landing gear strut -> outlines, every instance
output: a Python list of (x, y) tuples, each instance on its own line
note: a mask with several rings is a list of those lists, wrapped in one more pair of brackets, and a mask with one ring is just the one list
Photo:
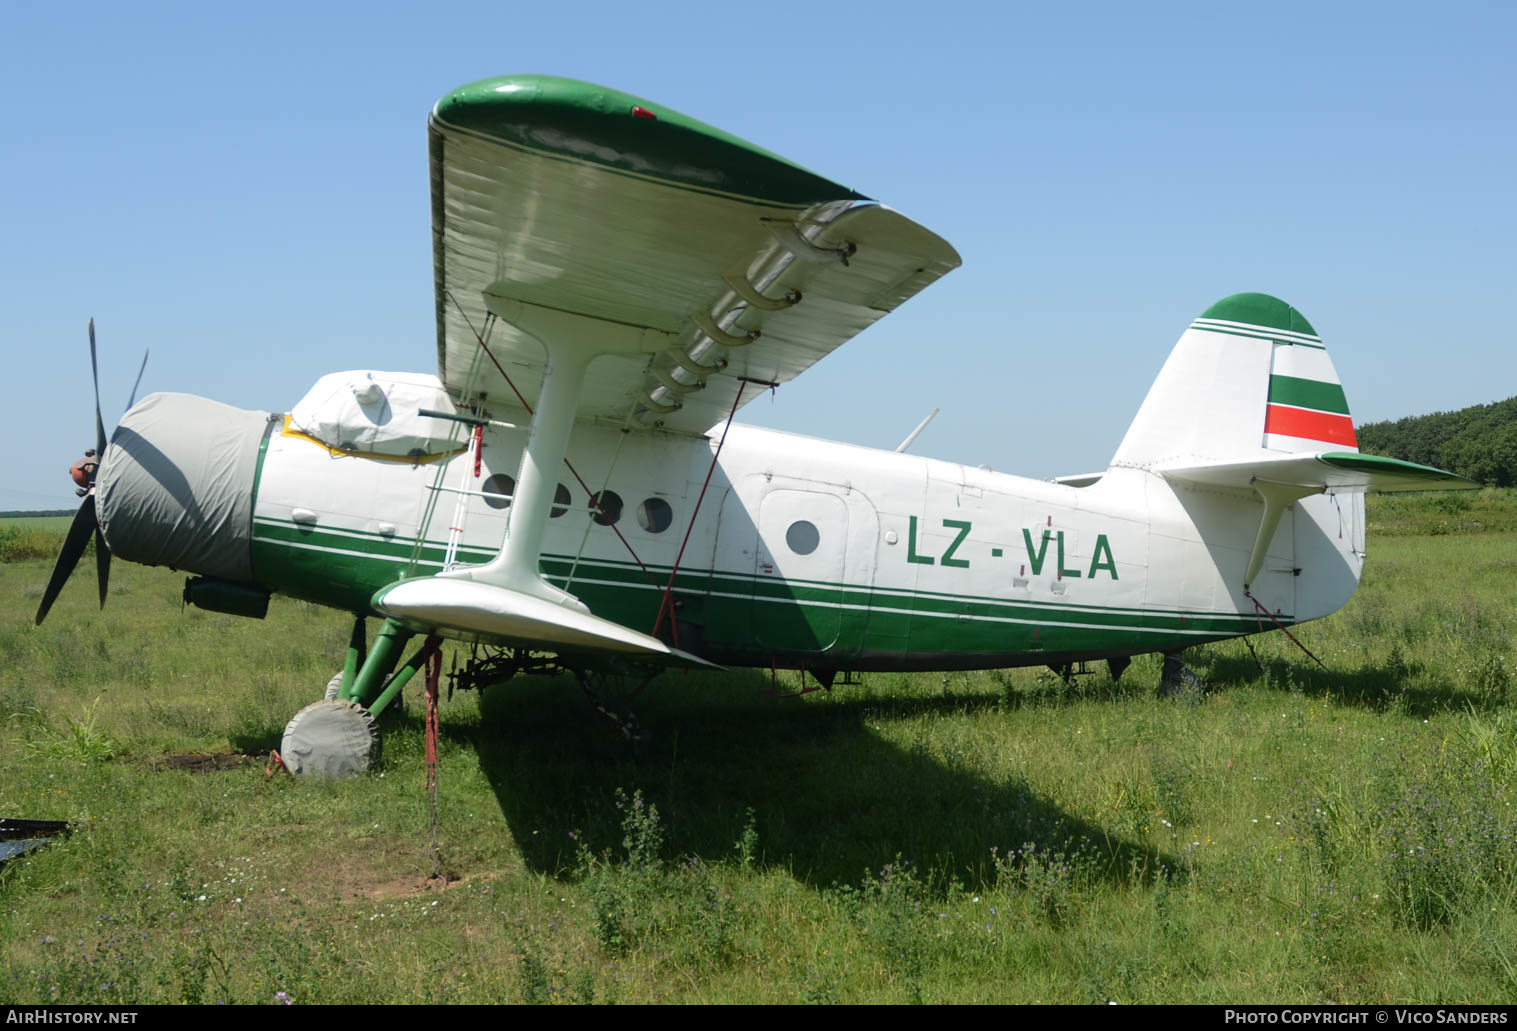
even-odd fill
[[(641, 728), (636, 716), (630, 709), (622, 713), (613, 708), (604, 700), (596, 689), (596, 685), (603, 682), (605, 678), (601, 675), (575, 669), (573, 673), (587, 698), (597, 711), (614, 723), (623, 737), (637, 747), (647, 742), (651, 737), (650, 733)], [(649, 677), (643, 684), (623, 700), (629, 700), (640, 692), (653, 678)]]

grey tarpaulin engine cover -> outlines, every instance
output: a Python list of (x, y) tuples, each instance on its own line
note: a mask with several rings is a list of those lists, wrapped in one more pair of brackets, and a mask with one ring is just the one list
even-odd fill
[(124, 414), (104, 455), (96, 481), (98, 516), (105, 541), (114, 555), (140, 564), (161, 565), (232, 580), (251, 581), (252, 498), (260, 444), (269, 421), (269, 413), (247, 411), (193, 395), (155, 392)]

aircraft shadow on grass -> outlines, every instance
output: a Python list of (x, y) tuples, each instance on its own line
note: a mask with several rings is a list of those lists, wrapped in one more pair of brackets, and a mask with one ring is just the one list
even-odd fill
[(1486, 712), (1503, 706), (1499, 698), (1440, 680), (1432, 685), (1407, 680), (1421, 670), (1415, 662), (1400, 668), (1387, 664), (1365, 664), (1352, 669), (1322, 669), (1296, 658), (1266, 658), (1259, 665), (1249, 658), (1222, 656), (1214, 658), (1204, 677), (1208, 690), (1221, 690), (1261, 681), (1273, 690), (1319, 698), (1328, 696), (1335, 704), (1381, 712), (1394, 707), (1420, 719), (1446, 710)]
[(657, 809), (665, 837), (664, 856), (714, 862), (733, 860), (751, 808), (758, 838), (757, 863), (783, 868), (814, 887), (853, 883), (901, 858), (934, 887), (987, 885), (995, 876), (992, 848), (1002, 855), (1031, 843), (1056, 852), (1086, 840), (1096, 876), (1109, 884), (1141, 880), (1178, 865), (1174, 857), (1110, 833), (1109, 829), (1070, 814), (1020, 780), (993, 781), (950, 759), (885, 741), (876, 726), (933, 714), (969, 713), (996, 705), (995, 697), (950, 694), (908, 699), (833, 698), (820, 705), (759, 696), (769, 677), (748, 671), (726, 674), (725, 686), (715, 689), (672, 684), (661, 697), (654, 686), (636, 707), (643, 726), (653, 728), (653, 738), (635, 750), (589, 707), (566, 677), (484, 694), (479, 724), (443, 724), (442, 733), (474, 751), (530, 869), (556, 875), (571, 870), (581, 844), (595, 855), (622, 856), (624, 798), (638, 791)]

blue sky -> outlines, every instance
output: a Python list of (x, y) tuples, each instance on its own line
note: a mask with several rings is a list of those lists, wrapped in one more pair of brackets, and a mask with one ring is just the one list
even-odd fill
[(1327, 341), (1358, 422), (1487, 402), (1517, 394), (1517, 332), (1501, 320), (1517, 282), (1517, 9), (1512, 4), (761, 4), (578, 3), (58, 5), (12, 0), (5, 7), (0, 148), (0, 333), (13, 388), (0, 416), (13, 447), (0, 488), (0, 509), (75, 506), (64, 472), (94, 437), (85, 322), (97, 318), (106, 424), (120, 415), (144, 347), (153, 349), (143, 389), (194, 392), (253, 409), (288, 410), (321, 373), (344, 368), (433, 369), (434, 354), (425, 119), (433, 100), (456, 85), (498, 73), (541, 72), (586, 79), (645, 96), (731, 131), (896, 207), (955, 243), (965, 265), (778, 393), (744, 407), (740, 420), (890, 449), (934, 406), (944, 409), (913, 451), (1037, 477), (1103, 468), (1180, 331), (1214, 299), (1247, 289), (1275, 293), (1299, 307)]

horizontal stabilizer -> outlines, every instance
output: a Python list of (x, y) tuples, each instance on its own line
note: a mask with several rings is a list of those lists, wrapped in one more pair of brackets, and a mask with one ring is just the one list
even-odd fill
[(1247, 489), (1259, 482), (1304, 488), (1310, 493), (1325, 491), (1351, 492), (1358, 491), (1390, 492), (1477, 489), (1481, 484), (1444, 470), (1396, 459), (1353, 452), (1259, 453), (1241, 460), (1217, 460), (1185, 465), (1159, 465), (1153, 469), (1169, 481), (1208, 487), (1226, 487)]
[(1105, 471), (1082, 474), (1076, 474), (1052, 477), (1049, 481), (1060, 485), (1081, 488), (1090, 486), (1097, 482), (1105, 475)]
[(378, 591), (371, 602), (380, 613), (414, 630), (492, 642), (505, 642), (540, 651), (610, 653), (693, 668), (720, 668), (697, 656), (671, 647), (660, 640), (608, 620), (510, 589), (476, 581), (434, 577), (401, 580)]

